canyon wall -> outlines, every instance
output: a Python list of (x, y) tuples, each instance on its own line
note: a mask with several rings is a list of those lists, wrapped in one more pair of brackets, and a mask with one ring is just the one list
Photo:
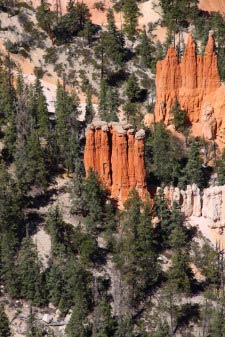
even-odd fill
[(200, 220), (207, 220), (207, 223), (213, 228), (220, 228), (225, 226), (225, 186), (215, 186), (207, 188), (202, 191), (194, 184), (187, 186), (186, 190), (180, 190), (179, 188), (171, 186), (164, 187), (164, 193), (165, 197), (168, 201), (171, 207), (175, 200), (181, 207), (182, 212), (184, 213), (186, 217), (196, 217)]
[(132, 188), (136, 189), (142, 199), (148, 199), (149, 195), (147, 190), (146, 179), (146, 172), (144, 162), (144, 140), (145, 134), (144, 130), (140, 130), (137, 132), (128, 125), (114, 122), (108, 123), (100, 121), (96, 121), (89, 125), (86, 136), (86, 143), (84, 155), (84, 163), (86, 174), (87, 175), (90, 168), (91, 168), (98, 173), (101, 180), (110, 191), (112, 198), (116, 199), (121, 205), (127, 200), (129, 193)]
[(170, 46), (166, 55), (165, 59), (157, 62), (156, 73), (156, 95), (155, 116), (156, 122), (163, 120), (167, 126), (173, 120), (173, 116), (171, 110), (176, 101), (180, 103), (181, 109), (185, 110), (189, 121), (193, 127), (193, 134), (209, 140), (217, 138), (220, 141), (225, 142), (225, 87), (220, 81), (217, 60), (217, 56), (214, 50), (214, 40), (212, 34), (209, 34), (208, 42), (206, 46), (204, 55), (197, 55), (195, 41), (190, 33), (182, 60), (180, 62), (176, 51), (173, 46)]

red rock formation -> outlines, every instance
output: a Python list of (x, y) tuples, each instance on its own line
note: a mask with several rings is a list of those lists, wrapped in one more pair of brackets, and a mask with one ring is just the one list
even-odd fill
[[(192, 123), (200, 123), (200, 136), (206, 136), (206, 138), (215, 138), (216, 134), (220, 125), (225, 124), (224, 117), (220, 118), (225, 112), (224, 108), (225, 102), (225, 88), (220, 81), (217, 63), (217, 56), (214, 50), (214, 41), (213, 37), (210, 33), (208, 41), (206, 46), (204, 55), (197, 55), (196, 50), (196, 45), (190, 33), (187, 43), (185, 51), (180, 63), (177, 54), (173, 46), (169, 47), (167, 54), (164, 60), (158, 62), (156, 70), (156, 94), (155, 117), (156, 121), (163, 120), (167, 125), (173, 118), (171, 111), (176, 99), (179, 101), (181, 108), (187, 112), (188, 119)], [(220, 90), (220, 96), (218, 101), (218, 93)]]
[(90, 167), (99, 174), (101, 180), (111, 192), (111, 196), (116, 199), (122, 204), (127, 200), (129, 193), (132, 188), (136, 188), (136, 189), (143, 200), (149, 198), (146, 183), (146, 174), (144, 162), (144, 131), (140, 130), (136, 133), (128, 126), (117, 123), (96, 122), (89, 125), (86, 137), (86, 143), (84, 157), (84, 162), (86, 174), (87, 174)]

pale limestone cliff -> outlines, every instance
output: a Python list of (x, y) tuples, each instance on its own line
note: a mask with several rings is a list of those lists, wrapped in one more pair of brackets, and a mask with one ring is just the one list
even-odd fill
[(178, 188), (171, 186), (164, 188), (164, 193), (165, 197), (168, 201), (171, 207), (175, 200), (181, 207), (182, 212), (184, 213), (186, 217), (197, 217), (206, 219), (210, 227), (225, 227), (225, 186), (216, 186), (207, 188), (202, 191), (194, 184), (187, 186), (186, 190), (181, 190)]

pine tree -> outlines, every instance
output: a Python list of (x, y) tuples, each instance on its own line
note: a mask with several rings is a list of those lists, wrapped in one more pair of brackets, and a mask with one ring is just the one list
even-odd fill
[(99, 113), (102, 119), (103, 120), (104, 120), (106, 115), (107, 115), (108, 108), (107, 103), (107, 83), (105, 79), (102, 79), (100, 83), (100, 87), (99, 104)]
[(123, 212), (122, 221), (123, 229), (121, 238), (117, 243), (117, 253), (115, 257), (115, 260), (120, 268), (123, 276), (130, 288), (130, 303), (133, 307), (142, 300), (143, 300), (148, 292), (156, 283), (158, 276), (159, 269), (157, 263), (157, 251), (156, 238), (150, 219), (150, 209), (148, 205), (143, 205), (143, 204), (136, 190), (131, 190), (129, 197), (125, 204), (125, 211)]
[(100, 301), (95, 308), (94, 316), (93, 329), (95, 331), (95, 335), (100, 337), (103, 336), (114, 336), (114, 335), (116, 328), (116, 322), (114, 318), (112, 317), (111, 310), (112, 310), (111, 306), (108, 302), (107, 304), (107, 299), (104, 299)]
[(16, 93), (13, 84), (13, 68), (14, 64), (8, 55), (3, 62), (3, 66), (0, 67), (0, 74), (1, 78), (0, 83), (0, 97), (1, 109), (0, 120), (4, 127), (4, 140), (6, 147), (7, 155), (7, 159), (9, 159), (13, 156), (15, 151), (16, 135), (17, 134), (16, 130), (17, 102)]
[(108, 108), (108, 112), (105, 118), (106, 122), (110, 122), (114, 121), (115, 122), (119, 121), (117, 114), (118, 114), (119, 109), (119, 94), (117, 89), (110, 86), (108, 87), (107, 96)]
[(154, 131), (147, 140), (147, 146), (151, 156), (145, 159), (152, 163), (151, 167), (149, 163), (150, 172), (153, 172), (155, 177), (159, 180), (158, 183), (167, 184), (171, 182), (176, 183), (182, 174), (181, 169), (181, 160), (184, 156), (182, 148), (179, 144), (171, 135), (166, 129), (163, 123), (161, 122), (155, 125)]
[(1, 242), (0, 247), (1, 251), (0, 255), (1, 259), (1, 280), (4, 284), (5, 286), (5, 290), (13, 297), (18, 298), (20, 294), (19, 288), (19, 284), (18, 275), (16, 267), (16, 260), (15, 256), (17, 252), (17, 248), (15, 245), (15, 239), (17, 239), (11, 231), (10, 230), (7, 234), (6, 232), (1, 234)]
[(134, 337), (135, 335), (135, 333), (133, 331), (132, 321), (130, 317), (125, 317), (127, 316), (120, 318), (119, 323), (118, 321), (118, 326), (115, 335), (115, 337)]
[(58, 83), (57, 91), (56, 104), (56, 130), (57, 140), (59, 148), (59, 154), (61, 162), (64, 164), (68, 172), (73, 172), (76, 160), (77, 160), (80, 154), (80, 144), (79, 139), (81, 131), (79, 122), (76, 120), (79, 114), (78, 105), (78, 99), (76, 93), (68, 93), (63, 86)]
[(105, 209), (108, 193), (104, 187), (99, 181), (98, 175), (92, 170), (89, 170), (88, 176), (84, 182), (84, 187), (83, 185), (84, 193), (84, 199), (87, 205), (88, 215), (86, 219), (87, 229), (90, 233), (95, 234), (97, 233), (99, 229), (103, 229), (104, 227), (106, 214)]
[(86, 37), (89, 43), (93, 34), (95, 30), (92, 24), (90, 19), (91, 15), (88, 7), (85, 3), (81, 3), (73, 1), (69, 1), (67, 7), (67, 13), (60, 18), (55, 26), (53, 31), (57, 44), (63, 44), (71, 42), (73, 37), (77, 36), (78, 34)]
[(63, 278), (62, 270), (59, 265), (53, 263), (50, 267), (46, 276), (46, 284), (48, 295), (48, 299), (53, 305), (58, 306), (60, 301), (63, 288), (64, 285)]
[(4, 308), (1, 304), (0, 311), (0, 337), (9, 337), (11, 336), (10, 325), (9, 320), (6, 314), (5, 313)]
[(38, 8), (37, 6), (36, 14), (36, 18), (41, 28), (46, 31), (50, 38), (52, 42), (53, 45), (54, 43), (54, 33), (53, 35), (54, 27), (57, 16), (55, 12), (50, 10), (50, 4), (45, 0), (41, 0), (40, 6)]
[(17, 79), (16, 90), (18, 107), (16, 119), (17, 142), (17, 144), (22, 144), (23, 147), (25, 147), (26, 142), (33, 128), (37, 128), (36, 121), (34, 114), (33, 108), (34, 102), (34, 89), (32, 85), (25, 84), (21, 70), (19, 71)]
[(81, 214), (85, 215), (87, 210), (86, 209), (86, 204), (83, 195), (83, 174), (84, 176), (83, 168), (80, 162), (80, 164), (76, 166), (74, 173), (73, 180), (73, 185), (71, 189), (71, 196), (72, 202), (71, 213), (74, 214)]
[(42, 280), (40, 269), (40, 264), (38, 260), (37, 252), (33, 243), (30, 238), (23, 238), (22, 245), (19, 253), (18, 262), (18, 275), (20, 286), (20, 293), (21, 297), (31, 301), (35, 305), (42, 305), (46, 301), (45, 297), (45, 293), (43, 285)]
[(47, 187), (47, 174), (45, 160), (43, 151), (41, 147), (39, 139), (36, 131), (32, 131), (24, 148), (22, 143), (18, 148), (16, 155), (16, 172), (19, 185), (22, 191), (25, 193), (33, 186), (35, 186), (44, 191)]
[(53, 289), (55, 289), (54, 296), (58, 296), (59, 300), (58, 305), (59, 308), (62, 313), (67, 313), (69, 309), (78, 304), (81, 311), (87, 313), (91, 304), (91, 295), (90, 286), (92, 281), (92, 277), (90, 273), (86, 270), (84, 268), (80, 261), (72, 256), (66, 259), (62, 259), (58, 258), (57, 267), (60, 271), (60, 282), (57, 282), (58, 289), (53, 286)]
[(71, 226), (66, 224), (63, 219), (62, 214), (59, 207), (57, 205), (56, 207), (49, 210), (48, 216), (46, 224), (47, 229), (51, 236), (52, 246), (52, 254), (53, 258), (57, 258), (59, 256), (63, 257), (64, 256), (71, 254), (71, 248), (69, 244), (68, 244), (70, 240)]
[(100, 60), (98, 66), (101, 70), (101, 80), (108, 74), (109, 76), (112, 72), (112, 70), (120, 70), (124, 63), (126, 54), (126, 51), (124, 47), (124, 38), (122, 33), (117, 30), (115, 23), (114, 15), (112, 10), (110, 9), (107, 14), (107, 31), (101, 32), (99, 40), (95, 47), (95, 52), (96, 58)]
[(94, 112), (92, 102), (92, 98), (91, 89), (89, 89), (87, 93), (86, 102), (86, 112), (85, 119), (87, 124), (90, 124), (94, 116)]
[(171, 222), (169, 238), (169, 242), (174, 251), (174, 255), (172, 257), (172, 265), (169, 270), (168, 275), (169, 283), (174, 292), (179, 292), (189, 294), (192, 289), (192, 283), (194, 279), (194, 275), (190, 267), (190, 246), (189, 242), (187, 229), (184, 225), (184, 220), (180, 210), (179, 206), (175, 203), (171, 212)]
[(198, 145), (196, 141), (192, 141), (189, 151), (187, 164), (186, 165), (184, 169), (184, 175), (186, 184), (196, 184), (201, 188), (206, 187), (206, 183), (203, 168), (203, 164), (200, 156), (199, 151)]
[(66, 328), (66, 332), (68, 336), (69, 337), (90, 337), (91, 335), (91, 331), (90, 326), (87, 322), (87, 317), (86, 319), (87, 313), (87, 309), (82, 302), (77, 302), (73, 308), (73, 310), (72, 315), (68, 324)]
[(136, 48), (136, 50), (140, 56), (141, 65), (144, 67), (146, 67), (151, 69), (154, 56), (153, 53), (155, 50), (154, 45), (147, 35), (146, 29), (144, 28), (139, 37), (139, 40), (140, 42)]
[(138, 84), (138, 80), (135, 74), (131, 74), (127, 82), (126, 89), (126, 94), (128, 98), (128, 100), (132, 103), (138, 102), (140, 100), (141, 90)]
[(43, 93), (43, 89), (39, 78), (37, 77), (35, 82), (34, 89), (34, 110), (36, 111), (32, 112), (35, 114), (36, 124), (38, 128), (39, 135), (43, 137), (47, 137), (48, 133), (48, 109), (46, 99)]
[(107, 84), (106, 80), (102, 79), (100, 85), (100, 97), (99, 108), (99, 112), (101, 119), (108, 122), (117, 121), (118, 121), (118, 117), (117, 116), (119, 104), (118, 97), (118, 91)]
[(124, 15), (124, 21), (125, 19), (124, 26), (124, 31), (127, 36), (129, 40), (134, 40), (135, 36), (137, 32), (138, 18), (140, 14), (137, 4), (136, 0), (129, 0), (125, 1), (123, 6), (122, 8)]
[(174, 105), (171, 110), (171, 114), (174, 116), (173, 122), (176, 130), (182, 132), (184, 131), (187, 120), (187, 116), (185, 111), (180, 108), (180, 105), (177, 99)]
[(217, 162), (218, 172), (218, 181), (219, 185), (224, 185), (225, 183), (225, 149), (223, 149), (222, 154), (221, 160)]
[(5, 287), (9, 294), (16, 297), (18, 294), (17, 280), (15, 266), (15, 256), (17, 252), (22, 236), (23, 237), (25, 229), (24, 226), (24, 218), (22, 206), (22, 200), (15, 182), (10, 176), (5, 167), (1, 165), (0, 170), (1, 187), (0, 192), (0, 260), (1, 276), (1, 280), (5, 285)]
[(125, 53), (124, 48), (124, 40), (122, 34), (117, 30), (115, 22), (114, 14), (112, 9), (109, 9), (107, 15), (107, 27), (108, 31), (106, 36), (105, 34), (105, 38), (104, 42), (106, 46), (106, 53), (109, 58), (115, 63), (115, 65), (121, 66), (123, 65)]
[(159, 327), (158, 327), (156, 332), (150, 335), (150, 337), (168, 337), (170, 334), (169, 326), (167, 322), (162, 322), (160, 321)]
[(221, 308), (214, 309), (213, 316), (212, 314), (212, 319), (209, 330), (210, 330), (210, 337), (223, 337), (225, 336), (225, 332), (224, 315), (224, 309), (222, 305)]

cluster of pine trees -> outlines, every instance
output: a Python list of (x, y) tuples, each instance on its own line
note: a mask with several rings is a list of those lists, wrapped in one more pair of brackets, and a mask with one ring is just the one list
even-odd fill
[[(122, 212), (118, 210), (94, 171), (89, 171), (88, 179), (84, 179), (83, 156), (86, 124), (92, 120), (94, 112), (92, 104), (93, 89), (88, 82), (87, 91), (86, 122), (79, 122), (79, 101), (75, 93), (67, 91), (64, 85), (58, 84), (55, 117), (51, 120), (39, 75), (33, 85), (26, 84), (20, 71), (8, 56), (0, 61), (0, 139), (2, 146), (0, 165), (0, 284), (6, 293), (14, 299), (25, 299), (31, 306), (44, 307), (51, 303), (60, 310), (62, 318), (71, 312), (71, 317), (66, 329), (67, 337), (162, 337), (175, 336), (179, 333), (189, 337), (194, 336), (193, 325), (197, 326), (202, 336), (220, 337), (225, 335), (224, 316), (224, 276), (219, 257), (220, 252), (216, 251), (206, 242), (198, 244), (195, 229), (184, 226), (185, 220), (177, 203), (169, 208), (161, 191), (156, 197), (152, 209), (149, 203), (143, 202), (136, 191), (132, 190)], [(89, 10), (84, 3), (69, 1), (66, 15), (61, 15), (59, 11), (50, 11), (48, 2), (42, 0), (36, 14), (38, 24), (48, 35), (54, 45), (71, 44), (77, 37), (86, 40), (88, 48), (93, 48), (94, 64), (99, 73), (99, 114), (105, 121), (117, 121), (119, 108), (122, 103), (129, 122), (136, 126), (140, 125), (142, 119), (140, 108), (148, 93), (138, 77), (125, 68), (129, 61), (135, 59), (142, 70), (154, 70), (156, 60), (162, 56), (163, 46), (155, 46), (146, 28), (139, 34), (137, 28), (139, 12), (136, 0), (121, 0), (114, 3), (115, 10), (123, 12), (125, 25), (121, 31), (116, 27), (113, 10), (107, 12), (107, 28), (98, 32), (91, 20)], [(207, 146), (203, 141), (186, 136), (186, 150), (166, 129), (162, 123), (157, 123), (152, 130), (147, 130), (145, 157), (149, 182), (157, 187), (171, 184), (184, 188), (187, 184), (196, 183), (201, 189), (207, 186), (211, 172), (199, 150)], [(66, 172), (74, 177), (70, 193), (72, 204), (71, 213), (80, 217), (82, 222), (77, 228), (64, 221), (60, 207), (51, 208), (43, 221), (45, 229), (51, 238), (51, 255), (47, 269), (43, 268), (35, 245), (32, 239), (35, 223), (28, 211), (48, 195), (48, 187), (59, 172)], [(196, 33), (204, 39), (206, 28), (197, 23), (201, 16), (195, 0), (169, 1), (159, 0), (163, 10), (163, 21), (169, 30), (169, 39), (192, 23), (196, 24)], [(208, 21), (207, 30), (212, 27), (215, 31), (219, 57), (224, 58), (224, 19), (218, 14), (211, 14)], [(113, 264), (121, 289), (120, 313), (113, 311), (114, 304), (111, 292), (111, 279), (108, 267), (109, 261)], [(177, 102), (173, 108), (175, 128), (185, 134), (186, 130), (185, 114)], [(10, 325), (3, 306), (0, 310), (0, 336), (11, 336)], [(27, 337), (41, 337), (47, 333), (31, 322)], [(216, 162), (220, 184), (225, 182), (224, 152), (221, 160)], [(196, 279), (190, 264), (196, 265), (203, 277), (202, 281)], [(124, 87), (124, 101), (120, 99), (121, 83)], [(198, 303), (192, 300), (196, 294), (203, 300)], [(126, 46), (127, 39), (132, 43), (131, 49)]]

